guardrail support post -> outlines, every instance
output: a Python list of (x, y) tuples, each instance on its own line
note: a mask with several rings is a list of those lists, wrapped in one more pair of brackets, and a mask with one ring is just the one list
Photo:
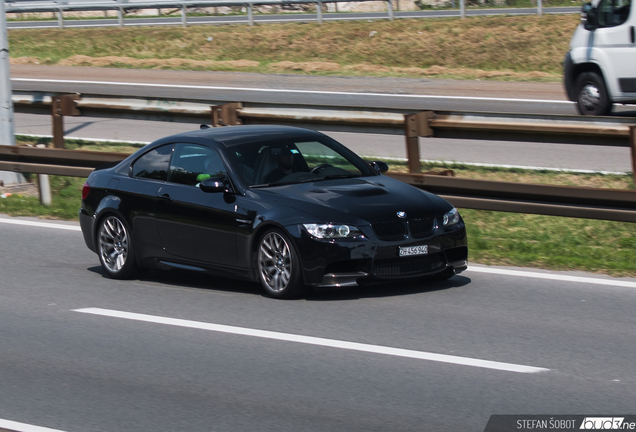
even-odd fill
[(61, 7), (58, 11), (57, 16), (58, 14), (58, 25), (60, 29), (64, 29), (63, 12), (62, 8)]
[(47, 206), (51, 205), (52, 201), (51, 189), (50, 184), (49, 175), (45, 174), (38, 174), (39, 191), (39, 195), (40, 201), (42, 205)]
[(434, 114), (431, 110), (414, 114), (409, 114), (404, 116), (406, 148), (409, 171), (411, 173), (420, 173), (421, 169), (419, 145), (419, 137), (433, 136), (433, 132), (429, 125), (429, 119), (434, 118)]
[(465, 0), (460, 0), (460, 15), (462, 19), (465, 18), (466, 18), (465, 4)]
[(636, 184), (636, 126), (630, 126), (630, 134), (629, 139), (631, 151), (632, 167), (633, 182)]
[(253, 4), (249, 3), (247, 6), (248, 17), (249, 25), (252, 26), (254, 25), (253, 14)]
[(77, 116), (81, 115), (81, 112), (76, 108), (75, 101), (80, 99), (80, 94), (73, 94), (69, 95), (56, 96), (52, 98), (52, 125), (53, 143), (55, 148), (64, 148), (64, 123), (63, 119), (64, 115)]
[(322, 2), (318, 1), (316, 4), (316, 8), (317, 18), (318, 23), (322, 24), (323, 23), (322, 8)]
[(186, 7), (187, 6), (183, 5), (181, 7), (181, 15), (182, 27), (187, 27), (187, 22)]
[(387, 0), (387, 7), (389, 20), (392, 21), (394, 20), (394, 14), (392, 0)]
[(211, 123), (212, 127), (231, 126), (243, 124), (237, 112), (242, 108), (242, 103), (238, 102), (221, 105), (211, 106)]
[(537, 0), (537, 12), (539, 16), (541, 16), (543, 15), (542, 6), (542, 0)]
[(124, 15), (122, 6), (121, 8), (120, 6), (117, 10), (118, 23), (120, 27), (122, 27), (124, 26), (123, 15)]

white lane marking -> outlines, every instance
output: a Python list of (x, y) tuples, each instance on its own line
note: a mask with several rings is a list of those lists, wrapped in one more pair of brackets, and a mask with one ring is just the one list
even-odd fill
[(119, 311), (97, 308), (85, 308), (73, 310), (76, 312), (139, 321), (183, 327), (244, 336), (248, 336), (269, 339), (357, 351), (431, 361), (521, 373), (535, 373), (549, 371), (549, 369), (529, 366), (433, 353), (374, 345), (330, 339), (277, 332), (201, 322)]
[(0, 217), (0, 223), (37, 227), (58, 229), (62, 230), (81, 231), (81, 228), (78, 226), (59, 224), (23, 220)]
[(49, 428), (36, 426), (32, 425), (8, 420), (0, 419), (0, 428), (6, 429), (11, 431), (20, 432), (62, 432), (64, 431)]
[(467, 100), (486, 101), (492, 101), (515, 102), (572, 104), (575, 102), (559, 100), (519, 99), (511, 98), (498, 98), (458, 96), (421, 95), (407, 94), (371, 93), (307, 90), (236, 87), (208, 86), (166, 84), (148, 83), (110, 82), (104, 81), (64, 80), (52, 79), (12, 78), (11, 81), (46, 83), (99, 85), (140, 87), (193, 89), (198, 90), (237, 91), (273, 93), (312, 94), (321, 95), (362, 96), (400, 98), (433, 99)]
[(616, 279), (605, 279), (574, 276), (533, 272), (484, 267), (478, 267), (470, 266), (467, 272), (486, 273), (491, 274), (542, 279), (558, 281), (582, 283), (591, 284), (622, 287), (632, 288), (636, 288), (636, 282), (618, 280)]

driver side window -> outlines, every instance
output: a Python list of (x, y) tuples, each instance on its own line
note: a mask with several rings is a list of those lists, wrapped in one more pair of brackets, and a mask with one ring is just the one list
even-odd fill
[(625, 23), (628, 19), (631, 7), (631, 0), (601, 0), (598, 6), (598, 21), (599, 27), (614, 27)]

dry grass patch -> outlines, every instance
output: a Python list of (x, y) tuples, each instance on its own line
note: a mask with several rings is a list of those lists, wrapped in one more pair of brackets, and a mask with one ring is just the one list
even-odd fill
[(394, 21), (310, 23), (294, 23), (258, 25), (197, 26), (184, 29), (164, 27), (111, 29), (33, 29), (13, 30), (9, 32), (13, 62), (108, 66), (216, 70), (251, 70), (261, 72), (285, 71), (312, 74), (379, 75), (458, 77), (481, 79), (557, 80), (561, 73), (561, 62), (568, 49), (569, 39), (580, 19), (575, 15), (547, 15), (542, 17), (526, 16), (472, 17), (466, 19), (444, 18), (432, 20), (398, 20)]

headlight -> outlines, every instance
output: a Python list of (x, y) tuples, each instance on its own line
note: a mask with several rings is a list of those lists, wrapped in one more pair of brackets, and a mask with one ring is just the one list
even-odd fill
[(319, 224), (303, 224), (308, 233), (315, 238), (325, 239), (352, 238), (361, 235), (361, 233), (356, 227), (347, 225)]
[(446, 226), (450, 226), (455, 224), (459, 222), (460, 218), (459, 212), (458, 212), (456, 208), (453, 208), (443, 216), (443, 225)]

